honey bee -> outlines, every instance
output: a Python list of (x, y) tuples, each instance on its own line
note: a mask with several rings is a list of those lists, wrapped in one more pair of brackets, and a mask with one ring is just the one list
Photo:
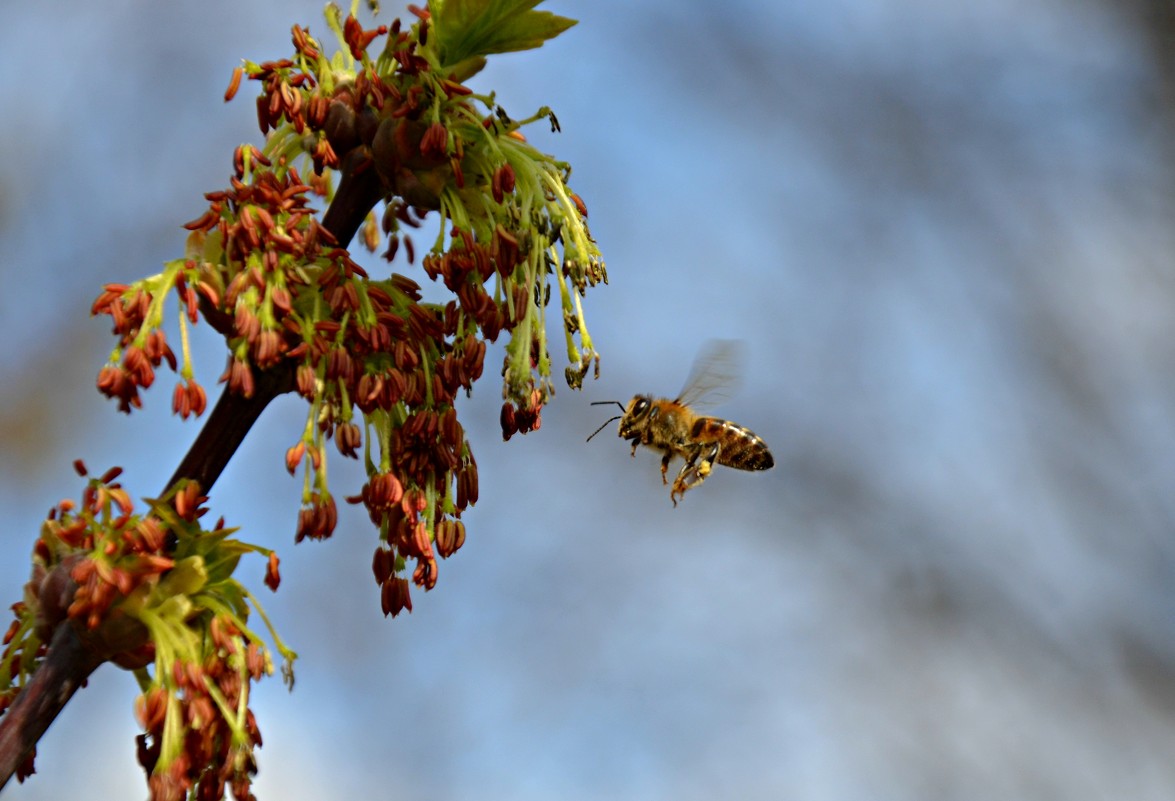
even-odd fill
[(640, 444), (662, 452), (661, 471), (663, 483), (668, 485), (667, 472), (671, 459), (679, 456), (686, 461), (673, 482), (670, 497), (675, 507), (686, 491), (701, 484), (710, 473), (714, 463), (744, 470), (766, 470), (774, 466), (774, 459), (765, 442), (747, 428), (724, 419), (699, 415), (691, 407), (713, 402), (724, 397), (737, 380), (738, 342), (713, 341), (705, 347), (696, 360), (684, 388), (674, 400), (645, 395), (635, 395), (625, 408), (619, 401), (598, 401), (591, 405), (616, 404), (624, 413), (609, 419), (588, 437), (588, 442), (612, 421), (620, 420), (618, 435), (632, 444), (632, 457)]

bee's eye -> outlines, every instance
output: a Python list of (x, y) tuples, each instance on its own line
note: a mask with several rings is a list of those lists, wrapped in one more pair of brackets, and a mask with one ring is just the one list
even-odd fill
[(633, 406), (633, 413), (638, 415), (643, 414), (648, 407), (649, 403), (646, 399), (640, 397)]

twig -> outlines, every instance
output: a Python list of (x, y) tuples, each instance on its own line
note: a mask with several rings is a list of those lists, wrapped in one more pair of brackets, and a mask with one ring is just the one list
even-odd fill
[[(72, 696), (96, 668), (112, 655), (82, 641), (68, 617), (54, 631), (46, 656), (29, 682), (0, 719), (0, 790), (33, 752), (37, 743)], [(293, 388), (294, 369), (286, 365), (257, 374), (254, 395), (248, 398), (224, 391), (192, 445), (166, 486), (165, 491), (182, 478), (198, 481), (202, 494), (209, 491), (270, 401)], [(351, 241), (368, 213), (384, 194), (379, 178), (367, 159), (344, 159), (344, 172), (334, 199), (323, 218), (323, 227), (342, 247)]]
[(0, 790), (32, 752), (40, 738), (73, 695), (103, 660), (84, 645), (72, 624), (67, 619), (55, 629), (46, 657), (32, 678), (0, 720)]

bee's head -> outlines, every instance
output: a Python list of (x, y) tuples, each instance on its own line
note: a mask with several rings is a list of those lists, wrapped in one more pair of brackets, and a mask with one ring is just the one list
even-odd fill
[(590, 405), (615, 405), (623, 410), (623, 414), (608, 419), (587, 438), (587, 442), (595, 437), (603, 428), (613, 421), (620, 420), (619, 437), (627, 439), (634, 436), (634, 429), (640, 425), (643, 420), (648, 414), (651, 407), (651, 396), (638, 395), (633, 398), (625, 408), (619, 401), (606, 401), (594, 402)]
[(619, 427), (619, 436), (624, 439), (630, 439), (637, 435), (639, 430), (647, 421), (653, 408), (653, 397), (646, 395), (638, 395), (633, 397), (626, 408)]

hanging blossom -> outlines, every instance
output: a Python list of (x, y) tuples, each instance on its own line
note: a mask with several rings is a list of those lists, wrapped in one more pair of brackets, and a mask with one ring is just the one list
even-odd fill
[[(331, 58), (307, 29), (294, 26), (292, 57), (238, 68), (225, 98), (232, 98), (244, 76), (261, 84), (256, 110), (266, 145), (238, 147), (229, 188), (206, 194), (208, 209), (192, 222), (185, 255), (156, 276), (128, 285), (108, 284), (93, 310), (111, 316), (119, 342), (97, 383), (125, 411), (135, 408), (163, 362), (180, 373), (172, 405), (182, 417), (204, 411), (206, 392), (193, 378), (187, 328), (202, 318), (226, 337), (226, 391), (250, 396), (261, 371), (292, 370), (296, 391), (309, 402), (305, 427), (284, 455), (288, 471), (305, 473), (296, 538), (326, 539), (336, 527), (337, 507), (327, 480), (327, 439), (345, 456), (363, 460), (369, 480), (347, 501), (364, 504), (381, 538), (372, 565), (386, 615), (412, 608), (408, 582), (430, 590), (437, 580), (437, 557), (449, 557), (465, 540), (463, 512), (478, 499), (477, 466), (453, 402), (482, 376), (487, 343), (507, 336), (501, 421), (504, 438), (540, 428), (542, 408), (554, 393), (546, 311), (557, 292), (568, 361), (564, 380), (575, 389), (598, 360), (584, 318), (582, 300), (588, 288), (606, 280), (604, 264), (587, 228), (585, 203), (568, 187), (569, 167), (529, 145), (520, 129), (539, 120), (559, 127), (549, 108), (517, 121), (494, 99), (464, 85), (491, 53), (535, 47), (573, 21), (499, 1), (433, 4), (432, 11), (410, 7), (415, 21), (368, 29), (328, 6), (327, 23), (341, 47)], [(334, 198), (336, 175), (357, 176), (376, 176), (383, 213), (370, 212), (360, 238), (389, 261), (416, 259), (410, 231), (434, 214), (440, 229), (415, 279), (402, 274), (369, 275), (315, 214), (315, 200)], [(161, 331), (165, 299), (177, 297), (183, 358), (177, 359)], [(418, 279), (441, 283), (452, 296), (447, 302), (424, 302)]]

